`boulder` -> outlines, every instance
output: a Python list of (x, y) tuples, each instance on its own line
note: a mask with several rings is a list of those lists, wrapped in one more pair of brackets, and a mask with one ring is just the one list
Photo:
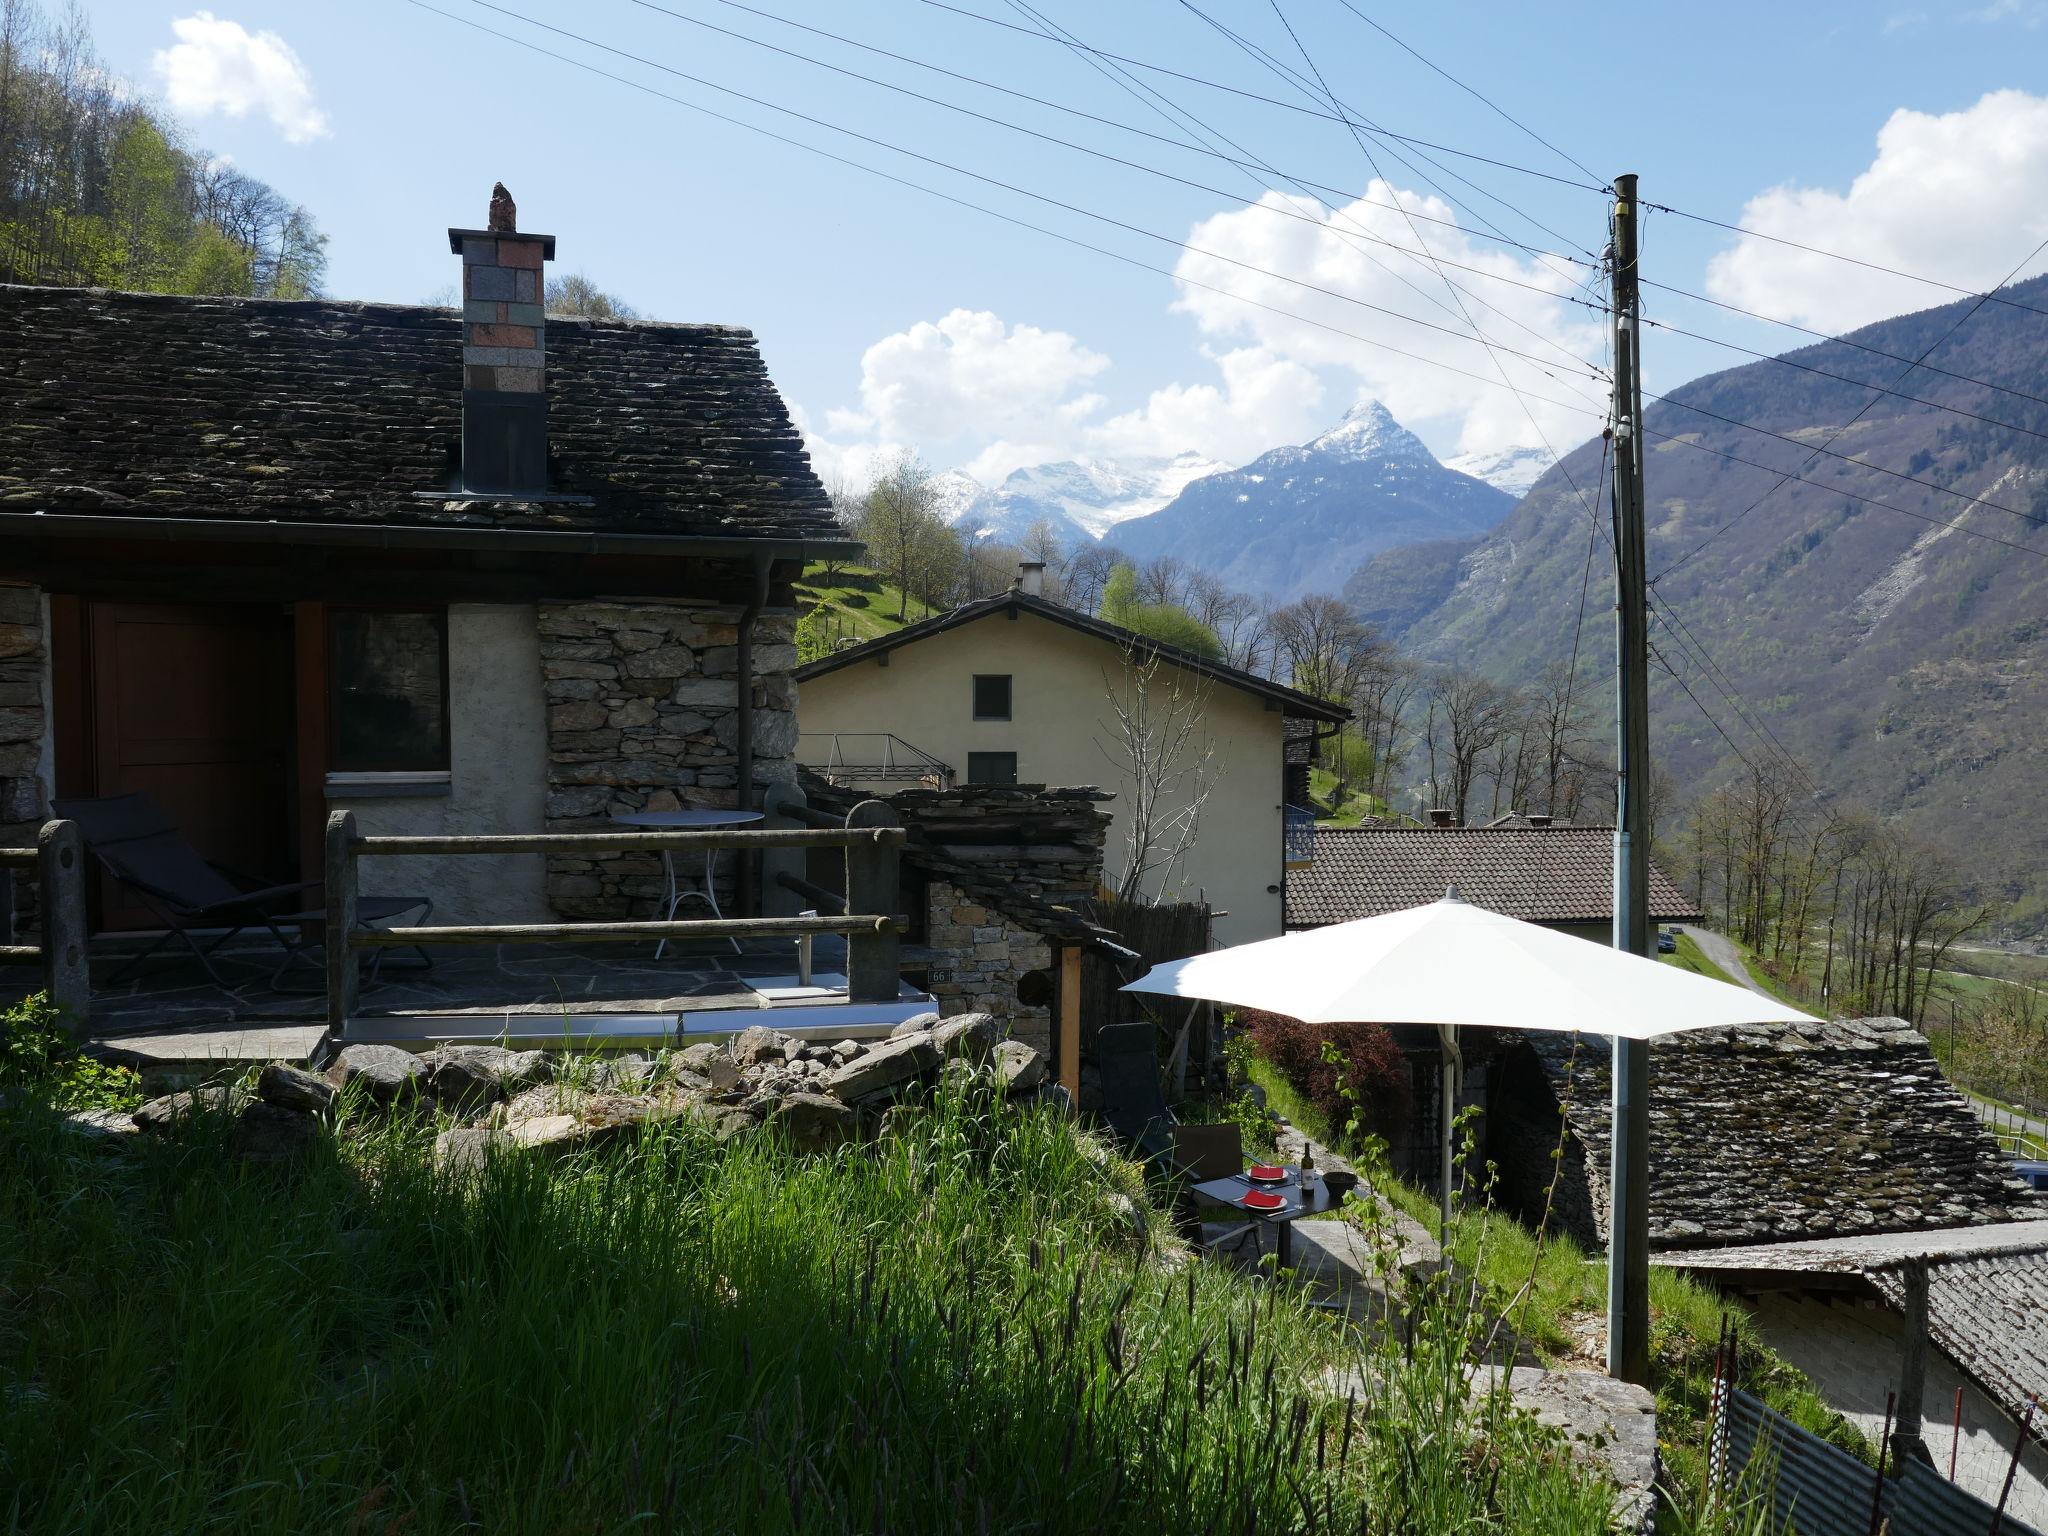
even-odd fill
[(994, 1046), (992, 1064), (1005, 1092), (1011, 1095), (1022, 1095), (1039, 1086), (1046, 1076), (1047, 1062), (1044, 1054), (1023, 1041), (1008, 1039)]
[(399, 1048), (383, 1044), (356, 1044), (345, 1047), (328, 1073), (329, 1081), (343, 1091), (360, 1082), (362, 1091), (381, 1108), (416, 1100), (425, 1084), (426, 1068), (419, 1058)]
[(489, 1158), (517, 1147), (520, 1143), (509, 1131), (485, 1127), (461, 1127), (442, 1131), (436, 1138), (433, 1152), (434, 1164), (438, 1170), (451, 1175), (472, 1177), (480, 1173)]
[(593, 1076), (593, 1086), (600, 1092), (631, 1094), (637, 1093), (645, 1087), (652, 1072), (652, 1064), (645, 1055), (635, 1052), (626, 1052), (600, 1062)]
[(1064, 1084), (1053, 1081), (1047, 1081), (1017, 1098), (1016, 1102), (1042, 1108), (1048, 1108), (1068, 1119), (1074, 1118), (1077, 1113), (1074, 1101)]
[(732, 1058), (742, 1069), (770, 1061), (779, 1062), (788, 1058), (796, 1047), (796, 1042), (766, 1026), (756, 1025), (743, 1030), (732, 1042), (730, 1052)]
[[(497, 1061), (481, 1052), (496, 1049), (455, 1047), (432, 1053), (425, 1060), (427, 1085), (439, 1107), (455, 1112), (479, 1112), (498, 1100), (504, 1093), (502, 1074)], [(498, 1051), (499, 1058), (511, 1054)]]
[(799, 1091), (788, 1095), (767, 1115), (766, 1124), (786, 1135), (798, 1152), (816, 1152), (830, 1149), (852, 1139), (856, 1133), (856, 1113), (839, 1099), (818, 1093)]
[(708, 1060), (702, 1070), (714, 1091), (722, 1093), (731, 1091), (741, 1086), (743, 1081), (742, 1068), (727, 1054), (721, 1052)]
[(515, 1052), (507, 1052), (500, 1066), (500, 1082), (505, 1093), (512, 1094), (534, 1085), (550, 1081), (553, 1074), (553, 1063), (546, 1053), (540, 1049)]
[(935, 1069), (941, 1060), (939, 1051), (926, 1032), (920, 1032), (891, 1039), (834, 1071), (824, 1082), (825, 1091), (844, 1103), (851, 1103), (885, 1091)]
[(546, 1114), (518, 1120), (508, 1126), (506, 1133), (513, 1145), (530, 1148), (547, 1148), (571, 1144), (578, 1140), (582, 1128), (575, 1116), (566, 1114)]
[(115, 1145), (138, 1133), (139, 1128), (131, 1114), (109, 1109), (85, 1109), (67, 1113), (61, 1122), (65, 1129), (83, 1137), (95, 1144)]
[(975, 1064), (987, 1059), (997, 1044), (998, 1031), (995, 1019), (987, 1013), (966, 1013), (943, 1021), (930, 1030), (930, 1037), (946, 1059), (962, 1058)]
[(307, 1153), (319, 1136), (319, 1121), (313, 1113), (258, 1099), (245, 1105), (236, 1119), (232, 1136), (232, 1149), (237, 1156), (250, 1161), (279, 1163), (295, 1160)]
[(263, 1102), (283, 1109), (305, 1113), (321, 1114), (331, 1107), (337, 1095), (334, 1086), (319, 1075), (285, 1063), (275, 1062), (264, 1065), (258, 1077), (255, 1094)]
[(901, 1022), (892, 1029), (890, 1039), (898, 1038), (927, 1032), (940, 1022), (940, 1016), (935, 1012), (927, 1012), (912, 1017)]
[(719, 1043), (703, 1042), (685, 1048), (674, 1057), (675, 1070), (692, 1072), (709, 1077), (713, 1061), (731, 1062), (730, 1052)]
[(224, 1085), (212, 1084), (163, 1096), (143, 1104), (132, 1113), (132, 1121), (139, 1130), (154, 1133), (169, 1132), (194, 1114), (222, 1114), (234, 1107), (234, 1094)]
[(524, 1090), (506, 1101), (498, 1112), (498, 1117), (505, 1124), (567, 1113), (577, 1095), (555, 1084), (541, 1084)]

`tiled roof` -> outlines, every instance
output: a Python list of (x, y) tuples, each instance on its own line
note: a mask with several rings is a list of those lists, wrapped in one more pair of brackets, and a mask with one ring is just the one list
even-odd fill
[(1000, 613), (1024, 612), (1119, 646), (1127, 646), (1147, 658), (1155, 656), (1175, 666), (1269, 700), (1280, 706), (1286, 716), (1334, 723), (1352, 718), (1349, 708), (1294, 689), (1242, 669), (1205, 658), (1176, 645), (1146, 637), (1111, 622), (1051, 600), (1015, 589), (973, 602), (805, 664), (794, 673), (799, 683), (887, 653), (894, 649)]
[[(1284, 918), (1289, 929), (1323, 926), (1400, 910), (1440, 899), (1452, 883), (1467, 902), (1529, 922), (1578, 924), (1612, 920), (1613, 828), (1582, 826), (1428, 828), (1381, 826), (1316, 829), (1313, 863), (1288, 871)], [(1699, 920), (1702, 912), (1653, 863), (1650, 872), (1650, 909), (1653, 922)]]
[(0, 285), (0, 512), (315, 523), (513, 527), (523, 530), (839, 540), (844, 537), (750, 331), (733, 327), (549, 318), (546, 329), (550, 445), (556, 492), (590, 497), (590, 502), (445, 502), (414, 495), (448, 489), (459, 457), (462, 381), (460, 319), (456, 311), (387, 304), (198, 298)]

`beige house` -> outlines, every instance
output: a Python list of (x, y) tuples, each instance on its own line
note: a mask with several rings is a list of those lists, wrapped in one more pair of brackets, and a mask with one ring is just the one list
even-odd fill
[[(1288, 831), (1300, 841), (1313, 823), (1303, 809), (1307, 761), (1314, 741), (1349, 716), (1344, 708), (1136, 634), (1022, 588), (1011, 590), (800, 667), (799, 761), (838, 782), (881, 789), (916, 783), (1095, 785), (1113, 793), (1105, 866), (1113, 885), (1139, 856), (1149, 865), (1143, 894), (1166, 900), (1206, 900), (1216, 912), (1215, 936), (1230, 945), (1282, 933)], [(1165, 760), (1157, 773), (1133, 769), (1134, 746)], [(1182, 856), (1170, 857), (1196, 801), (1200, 801)]]

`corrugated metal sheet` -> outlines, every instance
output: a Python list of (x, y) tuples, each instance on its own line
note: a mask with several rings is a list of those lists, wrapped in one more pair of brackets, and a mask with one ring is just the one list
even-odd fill
[[(1777, 1526), (1798, 1536), (1870, 1536), (1877, 1473), (1859, 1460), (1804, 1430), (1744, 1391), (1722, 1389), (1711, 1457), (1716, 1484), (1722, 1491), (1768, 1487)], [(1926, 1463), (1909, 1461), (1900, 1477), (1885, 1484), (1879, 1507), (1891, 1536), (1991, 1536), (1995, 1507), (1952, 1484)], [(1997, 1526), (1998, 1536), (2042, 1536), (2037, 1530), (2007, 1515)], [(1762, 1463), (1744, 1480), (1754, 1458)]]

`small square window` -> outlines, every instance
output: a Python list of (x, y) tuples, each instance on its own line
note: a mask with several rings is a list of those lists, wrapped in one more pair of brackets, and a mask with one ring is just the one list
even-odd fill
[(1017, 782), (1017, 755), (1013, 752), (969, 752), (968, 757), (967, 783), (979, 785), (1014, 786)]
[(449, 765), (445, 612), (338, 608), (330, 611), (329, 768), (337, 772), (445, 771)]
[(977, 720), (993, 720), (1006, 721), (1012, 719), (1012, 677), (1006, 675), (975, 675), (973, 681), (973, 718)]

